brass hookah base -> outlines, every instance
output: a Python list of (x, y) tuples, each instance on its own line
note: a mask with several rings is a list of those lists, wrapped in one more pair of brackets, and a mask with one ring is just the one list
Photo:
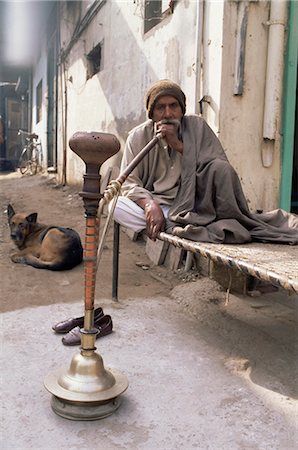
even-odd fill
[(121, 403), (120, 396), (128, 387), (128, 381), (126, 376), (117, 370), (109, 368), (105, 369), (102, 357), (95, 350), (94, 343), (98, 329), (93, 329), (86, 331), (81, 328), (81, 336), (82, 344), (81, 351), (73, 356), (70, 366), (67, 370), (63, 369), (59, 369), (47, 375), (44, 381), (45, 388), (52, 394), (51, 407), (56, 414), (65, 418), (73, 420), (94, 420), (101, 419), (110, 415), (117, 410)]

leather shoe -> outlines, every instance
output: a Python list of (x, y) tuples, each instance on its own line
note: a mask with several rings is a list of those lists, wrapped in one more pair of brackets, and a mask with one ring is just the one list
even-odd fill
[[(84, 324), (84, 316), (76, 318), (70, 318), (66, 320), (60, 322), (52, 326), (52, 328), (55, 332), (60, 334), (67, 333), (71, 330), (76, 327), (82, 328)], [(99, 319), (104, 316), (103, 309), (100, 307), (94, 310), (94, 322), (95, 322)]]
[[(96, 336), (96, 339), (112, 333), (113, 329), (113, 324), (112, 319), (110, 315), (104, 315), (95, 322), (94, 323), (94, 328), (98, 329), (98, 332)], [(67, 346), (72, 346), (81, 344), (81, 336), (80, 329), (79, 325), (68, 332), (62, 339), (62, 343)]]

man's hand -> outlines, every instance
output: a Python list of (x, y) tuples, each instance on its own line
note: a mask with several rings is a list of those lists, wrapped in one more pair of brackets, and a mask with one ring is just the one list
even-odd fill
[(163, 138), (167, 143), (169, 147), (181, 153), (183, 152), (183, 143), (179, 140), (178, 135), (178, 129), (181, 123), (177, 120), (173, 120), (172, 122), (167, 123), (166, 121), (162, 120), (161, 121), (156, 123), (157, 129), (157, 131), (161, 132)]
[(154, 200), (150, 200), (150, 201), (146, 203), (144, 208), (145, 216), (147, 227), (147, 231), (148, 237), (154, 241), (156, 240), (157, 235), (160, 231), (164, 231), (165, 227), (165, 218), (162, 210), (158, 202)]
[(162, 210), (158, 202), (153, 199), (141, 199), (136, 203), (144, 209), (145, 216), (146, 222), (146, 230), (148, 237), (154, 241), (156, 240), (157, 235), (160, 231), (164, 231), (165, 227), (165, 218)]

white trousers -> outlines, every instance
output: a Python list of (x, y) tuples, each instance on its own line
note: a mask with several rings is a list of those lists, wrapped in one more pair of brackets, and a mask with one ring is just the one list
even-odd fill
[[(146, 228), (146, 222), (145, 217), (144, 210), (131, 200), (123, 196), (119, 196), (116, 205), (114, 212), (114, 220), (123, 226), (131, 229), (136, 232), (139, 232)], [(165, 217), (167, 219), (170, 206), (166, 205), (161, 205)], [(111, 206), (112, 202), (109, 202), (109, 211)]]

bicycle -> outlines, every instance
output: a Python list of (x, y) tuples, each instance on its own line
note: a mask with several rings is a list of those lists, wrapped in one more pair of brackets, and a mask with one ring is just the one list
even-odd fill
[(21, 154), (19, 159), (18, 166), (22, 175), (27, 172), (31, 175), (35, 175), (37, 172), (42, 170), (42, 157), (41, 144), (39, 140), (38, 141), (39, 136), (34, 133), (29, 133), (21, 129), (18, 131), (18, 135), (23, 137), (24, 135), (27, 142)]

